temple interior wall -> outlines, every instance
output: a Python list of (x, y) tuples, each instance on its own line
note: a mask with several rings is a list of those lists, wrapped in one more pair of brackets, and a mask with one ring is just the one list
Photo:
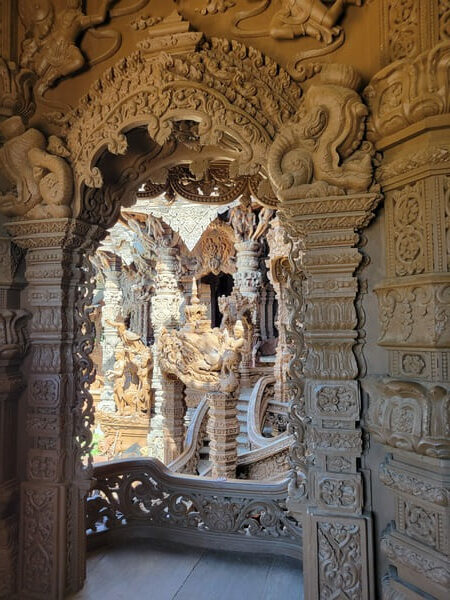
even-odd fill
[[(202, 31), (208, 38), (216, 36), (227, 39), (238, 39), (247, 46), (252, 46), (274, 60), (289, 72), (306, 93), (311, 83), (296, 64), (299, 57), (299, 39), (277, 40), (267, 32), (261, 36), (258, 31), (265, 30), (275, 10), (273, 6), (263, 13), (244, 21), (243, 27), (256, 35), (237, 34), (232, 23), (240, 9), (250, 10), (255, 4), (246, 0), (220, 13), (204, 15), (198, 10), (206, 6), (205, 0), (183, 1), (153, 0), (149, 3), (141, 2), (136, 10), (128, 10), (132, 4), (119, 1), (116, 8), (120, 8), (92, 33), (84, 35), (80, 46), (83, 56), (94, 63), (60, 79), (47, 92), (28, 124), (48, 135), (58, 130), (46, 117), (48, 111), (61, 109), (66, 103), (74, 107), (106, 70), (123, 58), (130, 56), (152, 31), (153, 21), (158, 24), (176, 9), (195, 30)], [(367, 420), (369, 396), (364, 385), (374, 377), (389, 375), (389, 351), (378, 343), (381, 333), (380, 308), (374, 288), (393, 274), (385, 267), (394, 259), (387, 254), (386, 233), (394, 228), (383, 206), (377, 206), (372, 222), (363, 230), (362, 254), (367, 257), (367, 264), (358, 271), (362, 295), (364, 342), (362, 349), (367, 372), (359, 380), (362, 387), (362, 411), (363, 445), (361, 463), (363, 476), (366, 480), (364, 509), (373, 514), (376, 592), (374, 598), (381, 598), (381, 581), (393, 561), (380, 546), (383, 530), (396, 518), (396, 496), (379, 478), (379, 467), (391, 450), (390, 444), (382, 445), (373, 439)], [(350, 65), (361, 74), (363, 89), (382, 68), (409, 54), (394, 44), (396, 38), (403, 40), (402, 23), (388, 23), (392, 2), (366, 0), (362, 6), (346, 5), (345, 16), (340, 19), (345, 33), (342, 45), (333, 51), (317, 56), (318, 62)], [(449, 266), (443, 259), (445, 242), (432, 240), (433, 236), (448, 240), (448, 212), (444, 208), (444, 165), (448, 165), (448, 156), (442, 164), (430, 167), (427, 182), (420, 195), (423, 205), (432, 197), (435, 211), (428, 212), (427, 263), (421, 274), (413, 270), (407, 276), (447, 276)], [(436, 0), (410, 1), (413, 6), (410, 28), (414, 37), (409, 55), (413, 58), (441, 40), (447, 39), (436, 24), (439, 4)], [(448, 125), (443, 122), (431, 121), (430, 130), (417, 141), (413, 129), (403, 141), (400, 134), (384, 146), (386, 163), (393, 163), (415, 153), (419, 146), (448, 145)], [(26, 33), (17, 13), (17, 3), (4, 1), (0, 3), (1, 55), (7, 59), (17, 60)], [(11, 462), (17, 453), (17, 480), (27, 482), (27, 447), (30, 437), (26, 430), (29, 390), (25, 389), (18, 398), (15, 407), (18, 423), (16, 439), (9, 448)], [(25, 260), (14, 275), (20, 291), (11, 293), (0, 309), (19, 308), (32, 313), (35, 309), (27, 284), (34, 283), (25, 279)], [(430, 475), (434, 466), (444, 473), (446, 461), (427, 457), (422, 461)], [(24, 355), (20, 372), (25, 381), (33, 368), (32, 353)], [(106, 164), (105, 173), (113, 172), (122, 162), (106, 152), (102, 159)], [(404, 376), (398, 378), (409, 384), (431, 385), (432, 378)], [(307, 35), (301, 38), (301, 52), (317, 50), (318, 44)], [(436, 553), (439, 568), (443, 570), (445, 553), (448, 570), (448, 547), (446, 555), (443, 542)], [(56, 14), (65, 6), (64, 0), (54, 0), (52, 4)], [(422, 576), (418, 584), (424, 594), (428, 593), (426, 575)], [(440, 584), (430, 592), (432, 599), (442, 597)], [(391, 183), (387, 191), (390, 203), (398, 182)], [(432, 343), (428, 339), (424, 356), (431, 356)], [(422, 455), (411, 450), (410, 454), (419, 465)], [(403, 587), (398, 596), (386, 596), (386, 600), (405, 597)], [(94, 13), (102, 4), (96, 1), (91, 8)], [(411, 572), (406, 571), (405, 580), (411, 585)], [(7, 289), (12, 283), (0, 281), (1, 288)], [(436, 374), (434, 383), (446, 387)], [(420, 318), (414, 317), (412, 326), (420, 325)], [(117, 48), (110, 52), (112, 40), (116, 40)], [(333, 278), (339, 279), (340, 274), (330, 269)], [(397, 284), (406, 273), (396, 274)], [(433, 413), (433, 424), (438, 425), (438, 418)], [(351, 475), (357, 477), (358, 469), (356, 465)], [(356, 384), (357, 376), (347, 379)], [(354, 510), (359, 520), (362, 511)], [(308, 600), (314, 599), (310, 589)], [(436, 309), (436, 320), (441, 317)], [(354, 458), (355, 466), (360, 459)], [(350, 272), (345, 275), (352, 280)]]

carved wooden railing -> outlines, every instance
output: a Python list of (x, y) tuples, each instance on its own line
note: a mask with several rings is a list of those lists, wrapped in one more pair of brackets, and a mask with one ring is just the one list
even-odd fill
[(143, 537), (169, 540), (203, 547), (287, 555), (299, 558), (302, 553), (302, 529), (287, 513), (285, 501), (287, 496), (287, 480), (274, 484), (236, 480), (222, 481), (171, 473), (158, 459), (123, 460), (94, 466), (94, 486), (87, 500), (87, 538), (90, 546), (108, 542)]
[[(248, 479), (283, 479), (286, 475), (288, 468), (288, 451), (293, 439), (291, 435), (283, 433), (275, 437), (266, 437), (262, 435), (261, 428), (266, 413), (270, 411), (287, 413), (287, 405), (264, 397), (265, 388), (274, 382), (274, 376), (264, 376), (258, 381), (252, 393), (248, 409), (248, 429), (252, 450), (239, 455), (237, 459), (238, 475)], [(200, 450), (203, 444), (209, 407), (205, 398), (200, 403), (195, 412), (186, 435), (184, 452), (167, 466), (172, 472), (196, 474)], [(203, 471), (201, 475), (209, 475), (211, 469)]]
[(286, 433), (283, 433), (275, 437), (265, 437), (262, 433), (262, 425), (267, 411), (282, 412), (282, 405), (284, 404), (285, 412), (288, 413), (288, 405), (274, 400), (267, 400), (264, 393), (267, 386), (272, 384), (276, 379), (272, 376), (266, 376), (259, 379), (253, 390), (249, 401), (247, 426), (250, 445), (252, 449), (264, 448), (276, 442), (280, 449), (289, 447), (293, 440), (292, 436)]
[(199, 404), (195, 411), (186, 433), (184, 450), (178, 457), (168, 464), (168, 467), (171, 471), (179, 473), (195, 473), (199, 459), (199, 452), (202, 446), (204, 437), (209, 408), (208, 401), (205, 397)]

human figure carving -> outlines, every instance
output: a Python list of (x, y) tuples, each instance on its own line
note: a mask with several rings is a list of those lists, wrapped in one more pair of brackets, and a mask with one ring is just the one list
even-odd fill
[(115, 351), (115, 361), (113, 369), (106, 373), (106, 378), (114, 380), (114, 399), (118, 414), (124, 414), (125, 408), (125, 394), (124, 394), (127, 376), (126, 373), (126, 353), (124, 348), (121, 344), (117, 344)]
[(139, 335), (128, 329), (127, 328), (124, 321), (113, 321), (107, 319), (106, 323), (115, 328), (121, 340), (123, 345), (131, 351), (136, 352), (140, 351), (142, 346), (144, 346), (141, 340)]
[(269, 35), (276, 39), (292, 39), (303, 36), (309, 36), (330, 45), (334, 38), (340, 34), (342, 30), (338, 23), (347, 5), (362, 6), (362, 0), (335, 0), (330, 6), (319, 0), (280, 0), (281, 7), (275, 13), (270, 22), (269, 28), (261, 29), (245, 29), (239, 26), (244, 21), (262, 14), (269, 6), (272, 0), (261, 0), (255, 8), (237, 13), (233, 21), (233, 32), (238, 35), (249, 37), (260, 37)]
[(365, 129), (365, 121), (368, 111), (356, 91), (359, 84), (359, 77), (349, 65), (328, 65), (323, 67), (315, 83), (310, 86), (301, 102), (294, 120), (281, 129), (269, 152), (268, 165), (269, 175), (275, 188), (278, 192), (282, 191), (285, 197), (316, 197), (324, 195), (339, 195), (366, 191), (372, 180), (372, 158), (375, 150), (370, 142), (362, 142)]
[(269, 229), (270, 221), (274, 214), (274, 210), (266, 207), (263, 207), (258, 216), (258, 223), (251, 237), (252, 240), (259, 240), (265, 233)]
[(125, 324), (106, 321), (112, 325), (119, 325), (118, 329), (121, 342), (116, 346), (114, 368), (106, 374), (107, 378), (114, 380), (114, 398), (118, 414), (123, 415), (149, 411), (151, 391), (150, 382), (152, 363), (152, 355), (150, 349), (144, 345), (137, 335), (126, 329)]
[(31, 219), (68, 217), (71, 213), (70, 205), (73, 191), (73, 174), (69, 165), (62, 157), (68, 153), (60, 139), (51, 135), (48, 144), (44, 135), (35, 128), (26, 129), (20, 117), (14, 116), (0, 124), (0, 135), (5, 143), (0, 150), (0, 212), (8, 216), (26, 216)]
[(79, 71), (85, 65), (85, 58), (75, 43), (82, 33), (105, 22), (109, 8), (115, 0), (103, 0), (97, 15), (85, 15), (82, 9), (82, 0), (66, 0), (66, 6), (55, 15), (54, 7), (50, 0), (40, 0), (37, 4), (28, 0), (22, 0), (19, 4), (20, 15), (27, 31), (27, 35), (22, 47), (21, 66), (29, 68), (35, 71), (39, 78), (36, 90), (41, 97), (60, 78)]
[(255, 229), (256, 217), (250, 205), (245, 205), (241, 203), (231, 208), (229, 212), (229, 221), (234, 230), (236, 237), (238, 241), (245, 241), (250, 239)]
[(357, 6), (361, 6), (362, 0), (336, 0), (331, 6), (327, 6), (319, 0), (282, 0), (282, 5), (280, 10), (273, 16), (270, 26), (270, 35), (277, 39), (293, 39), (300, 36), (309, 36), (329, 44), (333, 41), (333, 37), (337, 36), (341, 30), (337, 23), (343, 13), (344, 9), (347, 4), (352, 4)]

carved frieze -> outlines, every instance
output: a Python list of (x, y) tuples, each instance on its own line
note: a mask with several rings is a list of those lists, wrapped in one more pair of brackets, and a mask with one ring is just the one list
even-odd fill
[(436, 477), (432, 478), (432, 474), (425, 473), (424, 470), (417, 467), (406, 466), (397, 463), (388, 458), (380, 465), (379, 476), (383, 484), (391, 488), (394, 492), (403, 496), (413, 498), (417, 501), (423, 501), (427, 503), (435, 504), (439, 507), (448, 507), (450, 504), (450, 489), (444, 486), (443, 482)]
[(401, 367), (404, 372), (413, 375), (420, 375), (425, 368), (425, 360), (414, 349), (430, 349), (438, 348), (447, 349), (450, 343), (450, 281), (446, 275), (431, 275), (418, 278), (405, 278), (401, 280), (386, 280), (376, 288), (380, 311), (380, 344), (401, 349), (411, 348), (408, 354), (403, 354)]
[[(450, 110), (450, 104), (449, 83), (447, 69), (448, 56), (450, 52), (450, 45), (448, 41), (444, 41), (414, 58), (406, 58), (395, 62), (378, 72), (365, 90), (364, 96), (370, 108), (370, 116), (368, 124), (368, 136), (370, 140), (376, 141), (399, 132), (403, 129), (426, 118), (445, 114)], [(418, 0), (407, 0), (411, 3), (419, 4)]]
[(364, 387), (369, 396), (369, 404), (366, 421), (368, 427), (375, 439), (386, 445), (415, 452), (419, 454), (441, 458), (448, 458), (450, 454), (450, 441), (448, 435), (450, 425), (448, 409), (448, 392), (444, 387), (422, 384), (411, 381), (397, 381), (396, 380), (365, 380)]
[(429, 593), (440, 600), (445, 600), (450, 582), (450, 564), (442, 555), (426, 547), (414, 540), (395, 530), (390, 530), (381, 539), (381, 547), (383, 551), (390, 560), (398, 569), (400, 574), (409, 578), (413, 577), (414, 581), (420, 584), (422, 588), (426, 588)]

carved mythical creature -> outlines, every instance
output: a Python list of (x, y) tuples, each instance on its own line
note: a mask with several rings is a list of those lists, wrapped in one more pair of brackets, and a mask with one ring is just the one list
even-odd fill
[(67, 152), (61, 141), (54, 136), (50, 136), (48, 146), (44, 135), (35, 128), (26, 129), (20, 117), (14, 116), (0, 124), (0, 135), (5, 143), (0, 150), (0, 212), (8, 216), (25, 216), (32, 219), (53, 217), (58, 218), (70, 216), (73, 187), (73, 177), (71, 169), (63, 157)]
[(76, 43), (81, 34), (89, 29), (104, 23), (110, 6), (114, 0), (103, 0), (97, 15), (85, 15), (82, 9), (82, 0), (66, 0), (66, 6), (55, 15), (54, 7), (50, 0), (40, 0), (33, 2), (22, 0), (19, 3), (19, 11), (21, 19), (26, 29), (26, 38), (22, 46), (21, 66), (30, 68), (39, 76), (37, 91), (41, 97), (57, 80), (80, 70), (85, 65), (85, 59)]
[(238, 321), (235, 325), (231, 336), (228, 330), (212, 329), (208, 320), (205, 320), (206, 306), (200, 303), (196, 295), (196, 286), (194, 283), (191, 304), (185, 307), (186, 323), (180, 331), (162, 329), (159, 336), (158, 347), (161, 366), (163, 371), (175, 375), (188, 387), (207, 391), (215, 391), (219, 390), (230, 392), (237, 388), (238, 382), (235, 372), (240, 361), (242, 348), (245, 342), (242, 323)]
[(301, 102), (294, 121), (283, 127), (272, 146), (269, 153), (268, 168), (273, 185), (284, 199), (314, 197), (333, 194), (337, 195), (362, 192), (367, 190), (372, 180), (372, 158), (374, 151), (371, 143), (362, 141), (365, 129), (365, 121), (368, 111), (355, 90), (359, 83), (359, 78), (351, 67), (343, 65), (328, 65), (322, 67), (322, 71), (317, 77), (317, 81), (309, 88)]
[(239, 24), (245, 20), (256, 16), (264, 12), (270, 4), (270, 0), (261, 0), (255, 8), (237, 13), (233, 21), (235, 33), (249, 37), (261, 37), (269, 34), (276, 39), (292, 39), (302, 36), (309, 36), (315, 38), (319, 41), (323, 41), (327, 44), (332, 44), (333, 38), (341, 33), (341, 28), (337, 24), (343, 13), (346, 5), (352, 5), (361, 6), (363, 0), (336, 0), (329, 6), (320, 0), (281, 0), (281, 7), (273, 16), (268, 29), (256, 30), (239, 28)]

